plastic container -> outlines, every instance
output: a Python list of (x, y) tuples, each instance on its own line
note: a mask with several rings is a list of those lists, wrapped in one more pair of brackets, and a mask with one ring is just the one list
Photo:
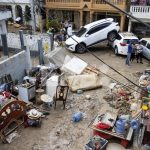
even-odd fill
[[(107, 140), (100, 137), (100, 143), (101, 147), (98, 149), (101, 150), (106, 150), (106, 148), (108, 141)], [(93, 146), (91, 138), (90, 140), (85, 146), (85, 150), (95, 150), (95, 146), (94, 148)]]
[(115, 127), (116, 125), (115, 129), (116, 133), (120, 134), (124, 134), (125, 132), (125, 128), (126, 120), (119, 118), (121, 119), (117, 120), (116, 124)]
[(55, 76), (57, 75), (51, 77), (47, 80), (46, 85), (46, 94), (52, 97), (53, 97), (56, 92), (56, 88), (58, 84), (59, 78), (59, 76)]
[(82, 112), (79, 112), (75, 113), (72, 117), (73, 122), (79, 122), (81, 120), (83, 116)]

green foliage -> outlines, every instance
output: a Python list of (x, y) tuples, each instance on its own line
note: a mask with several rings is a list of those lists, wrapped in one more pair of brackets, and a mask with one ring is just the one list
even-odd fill
[(61, 26), (58, 20), (56, 19), (52, 19), (54, 20), (48, 20), (46, 24), (47, 29), (52, 28), (56, 29), (54, 30), (56, 31), (60, 31), (58, 30), (62, 27)]
[(26, 5), (25, 8), (24, 16), (25, 18), (26, 23), (27, 22), (31, 20), (31, 11), (30, 7)]

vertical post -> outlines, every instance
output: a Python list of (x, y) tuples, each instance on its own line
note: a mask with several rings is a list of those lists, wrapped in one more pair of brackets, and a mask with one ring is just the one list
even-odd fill
[(50, 33), (52, 34), (49, 34), (50, 38), (50, 50), (52, 51), (54, 48), (54, 33)]
[(24, 44), (23, 31), (24, 30), (19, 30), (19, 34), (21, 46), (22, 51), (23, 50), (27, 49), (26, 48)]
[(40, 38), (38, 41), (38, 52), (39, 60), (39, 64), (42, 65), (43, 63), (43, 54), (42, 41)]
[(120, 31), (123, 32), (124, 31), (125, 19), (125, 15), (123, 14), (121, 14), (121, 18), (120, 27)]
[(26, 46), (26, 51), (27, 57), (28, 69), (31, 69), (32, 67), (31, 57), (30, 52), (29, 46)]
[(81, 9), (80, 14), (80, 26), (84, 25), (83, 24), (83, 11)]
[(31, 6), (31, 10), (32, 24), (32, 28), (35, 33), (36, 30), (36, 26), (35, 13), (34, 4), (34, 0), (30, 0)]
[(1, 38), (2, 42), (3, 52), (4, 56), (8, 56), (9, 58), (9, 53), (8, 49), (7, 40), (6, 34), (1, 34)]

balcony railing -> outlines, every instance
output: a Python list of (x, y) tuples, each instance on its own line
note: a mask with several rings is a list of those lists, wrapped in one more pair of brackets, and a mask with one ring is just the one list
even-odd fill
[[(72, 7), (79, 9), (81, 9), (85, 4), (85, 3), (87, 4), (89, 9), (93, 9), (106, 10), (115, 10), (115, 9), (107, 4), (106, 3), (104, 0), (46, 0), (46, 7), (51, 8), (60, 8), (64, 7), (66, 8), (70, 7), (68, 8), (74, 8)], [(122, 9), (125, 9), (126, 7), (126, 0), (108, 0), (112, 3)]]
[(144, 18), (142, 19), (146, 18), (144, 19), (150, 19), (150, 6), (131, 6), (130, 8), (130, 12), (133, 13), (131, 14), (138, 18)]
[(22, 4), (23, 3), (27, 4), (28, 3), (29, 5), (30, 1), (31, 0), (0, 0), (1, 3), (9, 3), (7, 4), (14, 3), (14, 4), (17, 3)]

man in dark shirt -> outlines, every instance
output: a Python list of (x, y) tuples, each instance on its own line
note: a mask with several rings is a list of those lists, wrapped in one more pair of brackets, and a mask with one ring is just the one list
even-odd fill
[(127, 56), (125, 64), (129, 66), (130, 66), (130, 59), (132, 51), (132, 42), (130, 40), (130, 43), (128, 45), (128, 49)]

